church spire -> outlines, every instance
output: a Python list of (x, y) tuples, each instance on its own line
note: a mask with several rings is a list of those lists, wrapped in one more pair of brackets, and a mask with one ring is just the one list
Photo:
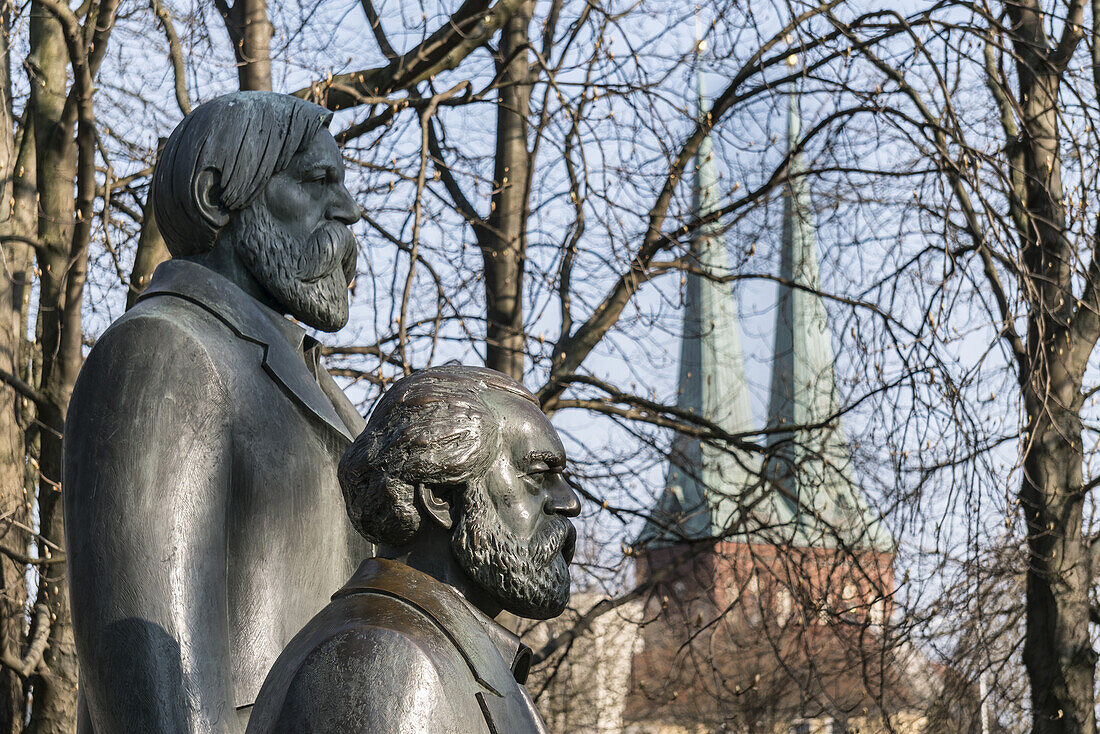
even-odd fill
[[(710, 221), (700, 226), (692, 239), (688, 260), (692, 269), (687, 275), (681, 348), (677, 407), (703, 417), (733, 434), (754, 430), (742, 357), (738, 310), (730, 283), (719, 280), (731, 273), (729, 258), (719, 221)], [(678, 434), (674, 437), (665, 490), (653, 517), (639, 537), (638, 543), (656, 540), (671, 542), (719, 536), (727, 532), (733, 511), (756, 473), (752, 469), (752, 457), (732, 454), (729, 450), (706, 444), (696, 438)], [(697, 151), (693, 185), (693, 209), (697, 219), (706, 219), (722, 208), (721, 190), (711, 137), (707, 134)], [(703, 80), (697, 65), (701, 41), (697, 46), (696, 82), (698, 119), (704, 120), (709, 113), (703, 94)]]
[[(832, 546), (839, 544), (888, 550), (894, 546), (891, 538), (865, 501), (853, 481), (850, 450), (844, 438), (835, 384), (833, 351), (824, 300), (820, 295), (820, 278), (811, 203), (802, 156), (798, 151), (801, 131), (798, 96), (793, 87), (788, 97), (788, 127), (789, 182), (785, 195), (774, 353), (768, 423), (769, 459), (764, 470), (778, 496), (797, 517), (791, 540), (798, 544)], [(823, 426), (812, 430), (775, 431), (786, 426)]]

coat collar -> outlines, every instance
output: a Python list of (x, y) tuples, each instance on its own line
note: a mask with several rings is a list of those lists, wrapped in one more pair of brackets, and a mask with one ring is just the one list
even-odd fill
[(514, 683), (524, 684), (530, 668), (532, 652), (518, 637), (473, 607), (453, 588), (418, 570), (397, 561), (377, 558), (365, 560), (346, 585), (331, 598), (335, 599), (359, 592), (377, 592), (402, 599), (427, 615), (441, 627), (458, 649), (479, 683), (498, 695), (503, 695)]
[(239, 338), (259, 345), (263, 350), (262, 365), (265, 372), (293, 398), (350, 442), (354, 437), (336, 411), (332, 402), (306, 368), (302, 353), (303, 341), (308, 339), (305, 330), (258, 302), (229, 280), (202, 265), (184, 260), (171, 259), (158, 266), (148, 286), (139, 297), (139, 302), (163, 294), (185, 299), (206, 310), (225, 324)]

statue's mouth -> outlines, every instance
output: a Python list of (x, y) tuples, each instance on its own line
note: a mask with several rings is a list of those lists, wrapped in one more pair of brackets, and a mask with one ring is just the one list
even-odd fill
[[(329, 222), (311, 235), (311, 249), (323, 252), (335, 249), (339, 256), (326, 258), (322, 262), (323, 268), (317, 273), (299, 275), (301, 282), (308, 284), (318, 283), (334, 274), (339, 267), (345, 278), (345, 282), (349, 287), (356, 274), (357, 256), (358, 250), (355, 237), (350, 228), (339, 223)], [(320, 244), (312, 246), (314, 242), (324, 243), (326, 240), (328, 245)]]
[(350, 238), (350, 245), (346, 247), (342, 265), (343, 272), (345, 276), (345, 282), (350, 286), (357, 274), (356, 270), (357, 260), (357, 247), (353, 236)]
[(571, 562), (574, 556), (577, 536), (575, 528), (572, 523), (567, 521), (568, 531), (565, 539), (562, 544), (561, 553), (567, 564)]

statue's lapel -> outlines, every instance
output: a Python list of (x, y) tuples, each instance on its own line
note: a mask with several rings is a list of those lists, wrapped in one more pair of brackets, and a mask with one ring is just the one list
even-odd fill
[(491, 734), (548, 734), (545, 724), (524, 689), (517, 694), (498, 696), (485, 691), (476, 693), (476, 698)]
[(358, 435), (365, 427), (366, 422), (355, 406), (348, 398), (323, 365), (317, 364), (317, 381), (344, 424), (352, 435)]
[[(301, 358), (281, 334), (272, 327), (267, 335), (263, 363), (263, 369), (295, 399), (350, 441), (355, 440), (344, 422), (337, 414), (331, 402), (306, 368)], [(256, 333), (257, 341), (265, 335)]]
[(141, 300), (157, 295), (167, 294), (184, 298), (207, 310), (230, 328), (238, 338), (257, 344), (262, 349), (262, 369), (291, 397), (350, 442), (354, 437), (336, 411), (331, 401), (307, 369), (305, 364), (288, 339), (262, 310), (262, 306), (227, 279), (198, 264), (179, 260), (169, 260), (158, 267), (148, 287), (141, 295)]

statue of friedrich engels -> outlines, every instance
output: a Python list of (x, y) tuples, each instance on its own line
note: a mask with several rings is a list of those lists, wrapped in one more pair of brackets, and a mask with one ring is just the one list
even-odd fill
[(359, 208), (345, 187), (342, 157), (327, 127), (332, 114), (318, 106), (287, 95), (246, 91), (208, 101), (186, 117), (167, 140), (153, 177), (150, 201), (172, 259), (160, 265), (139, 302), (104, 333), (88, 356), (72, 397), (66, 424), (64, 503), (73, 624), (81, 674), (80, 734), (241, 733), (267, 672), (289, 640), (327, 601), (372, 550), (348, 522), (337, 477), (338, 460), (365, 423), (318, 360), (318, 343), (284, 314), (321, 331), (337, 331), (348, 319), (348, 288), (356, 264), (356, 244), (349, 226), (359, 220)]

